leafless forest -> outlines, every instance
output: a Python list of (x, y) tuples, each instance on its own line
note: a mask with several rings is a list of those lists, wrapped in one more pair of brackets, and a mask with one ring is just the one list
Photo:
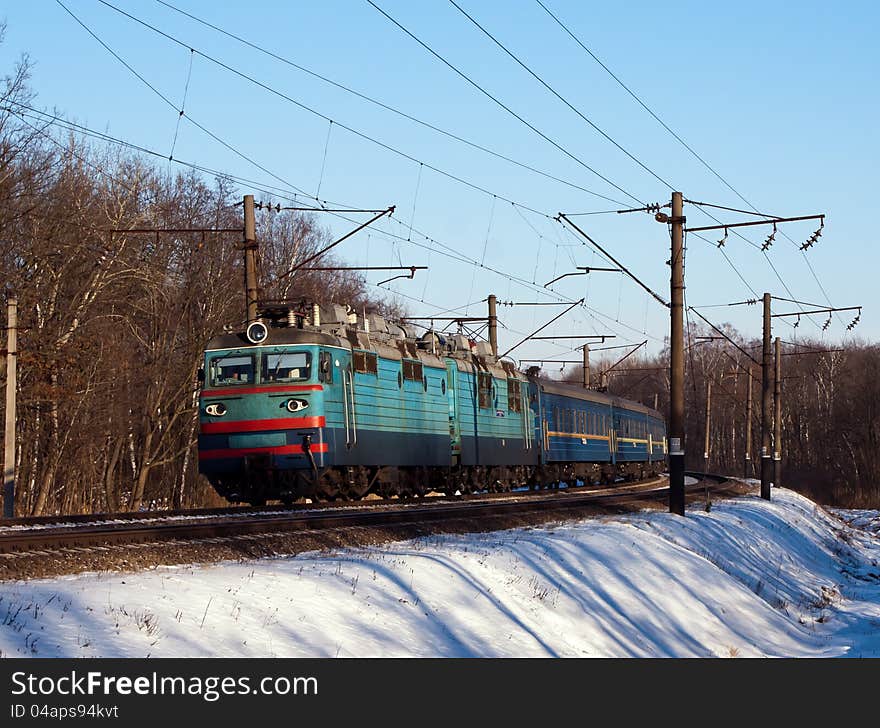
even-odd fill
[[(846, 507), (880, 508), (880, 346), (850, 340), (845, 346), (818, 338), (792, 340), (792, 329), (773, 332), (791, 343), (782, 347), (782, 484), (809, 495), (819, 502)], [(686, 468), (760, 478), (761, 427), (761, 368), (724, 339), (700, 342), (697, 337), (716, 333), (691, 323), (686, 356)], [(669, 412), (668, 351), (663, 351), (656, 357), (626, 362), (609, 372), (609, 392), (654, 406), (655, 400), (661, 412)], [(761, 341), (745, 339), (728, 327), (725, 333), (760, 363)], [(752, 401), (750, 461), (745, 461), (749, 381)], [(706, 437), (706, 403), (711, 381), (708, 461), (704, 458)], [(582, 367), (567, 372), (565, 378), (581, 382)], [(842, 349), (831, 353), (808, 353), (812, 350)], [(755, 307), (756, 323), (760, 323), (760, 304)], [(608, 361), (594, 367), (599, 371), (614, 362)]]
[[(144, 228), (242, 228), (241, 192), (223, 179), (171, 172), (168, 166), (71, 136), (62, 144), (46, 129), (15, 112), (32, 100), (25, 63), (0, 84), (0, 263), (5, 289), (19, 300), (18, 514), (71, 513), (163, 506), (198, 506), (216, 502), (208, 484), (198, 476), (195, 455), (197, 372), (205, 342), (226, 325), (241, 326), (244, 308), (240, 234), (138, 234), (129, 231)], [(785, 357), (783, 421), (784, 483), (827, 503), (859, 507), (880, 507), (880, 353), (877, 346), (850, 342), (842, 353)], [(688, 467), (702, 469), (707, 381), (713, 381), (709, 470), (743, 473), (748, 374), (727, 356), (746, 361), (734, 348), (716, 341), (690, 347), (688, 359)], [(327, 243), (327, 234), (314, 217), (288, 212), (258, 214), (262, 292), (264, 298), (301, 297), (322, 302), (343, 301), (373, 309), (381, 306), (369, 296), (362, 279), (350, 274), (301, 273), (281, 279), (274, 278)], [(665, 365), (665, 352), (654, 358), (626, 364), (644, 371), (614, 370), (609, 391), (667, 409), (669, 381), (665, 372), (643, 370)], [(753, 382), (752, 468), (757, 462), (760, 448), (760, 384)], [(811, 341), (802, 344), (826, 349), (825, 341)], [(751, 341), (743, 340), (742, 347), (758, 352)]]
[[(14, 112), (31, 100), (25, 64), (3, 81), (0, 108), (0, 266), (6, 292), (17, 296), (19, 308), (17, 514), (69, 513), (162, 506), (194, 506), (213, 502), (213, 492), (197, 472), (195, 441), (197, 418), (197, 373), (204, 344), (227, 324), (241, 329), (245, 308), (240, 234), (139, 234), (121, 231), (149, 228), (243, 228), (241, 193), (223, 179), (208, 180), (196, 173), (172, 174), (166, 166), (72, 137), (60, 145), (50, 130)], [(372, 310), (382, 307), (369, 297), (362, 279), (348, 272), (281, 274), (331, 241), (314, 217), (296, 212), (262, 212), (257, 219), (263, 298), (301, 297), (319, 302), (342, 301)], [(321, 258), (322, 265), (333, 265), (330, 254)]]

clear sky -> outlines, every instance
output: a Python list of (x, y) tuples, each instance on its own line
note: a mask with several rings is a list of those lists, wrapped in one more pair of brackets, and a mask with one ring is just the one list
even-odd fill
[[(296, 190), (332, 203), (373, 209), (396, 205), (395, 217), (342, 243), (338, 253), (354, 265), (430, 265), (430, 270), (391, 284), (414, 315), (431, 315), (497, 294), (502, 301), (586, 300), (587, 308), (576, 308), (544, 333), (616, 335), (606, 345), (649, 340), (649, 351), (657, 351), (668, 331), (668, 311), (618, 272), (567, 277), (547, 289), (544, 283), (579, 266), (610, 265), (552, 218), (558, 213), (598, 212), (669, 201), (672, 185), (689, 199), (783, 216), (827, 214), (823, 235), (805, 254), (798, 249), (816, 228), (815, 220), (782, 226), (766, 256), (760, 249), (770, 227), (730, 234), (720, 250), (721, 232), (688, 235), (687, 304), (698, 307), (741, 301), (766, 292), (815, 304), (864, 307), (860, 323), (849, 335), (845, 330), (856, 312), (843, 312), (823, 332), (824, 316), (778, 320), (774, 333), (787, 340), (809, 335), (835, 342), (848, 335), (880, 339), (875, 290), (880, 256), (874, 214), (880, 53), (875, 36), (880, 14), (876, 3), (674, 3), (542, 1), (588, 49), (729, 184), (735, 193), (676, 140), (533, 0), (457, 0), (458, 5), (650, 173), (550, 93), (447, 0), (373, 0), (381, 9), (561, 148), (548, 142), (449, 68), (364, 0), (304, 2), (169, 0), (173, 5), (290, 61), (274, 59), (153, 0), (113, 0), (113, 4), (180, 41), (175, 43), (96, 0), (62, 0), (85, 25), (174, 105), (169, 105), (105, 49), (55, 0), (37, 0), (0, 7), (8, 28), (0, 52), (0, 72), (7, 73), (24, 52), (34, 64), (35, 105), (158, 153), (207, 167), (254, 181), (239, 184), (240, 193), (289, 204)], [(650, 215), (609, 213), (572, 219), (655, 291), (669, 298), (669, 235)], [(502, 352), (563, 307), (500, 307)], [(545, 174), (538, 174), (426, 128), (296, 69), (293, 63)], [(746, 335), (759, 336), (761, 316), (758, 306), (700, 309), (713, 322), (730, 322)], [(529, 341), (511, 356), (564, 358), (577, 341)], [(685, 205), (689, 225), (715, 224), (696, 205)], [(324, 213), (320, 220), (340, 235), (353, 225)], [(711, 210), (724, 223), (755, 219), (735, 212)], [(194, 121), (252, 161), (247, 161), (197, 127)], [(797, 311), (797, 305), (777, 301), (773, 312)], [(204, 56), (250, 76), (275, 94)], [(484, 303), (460, 311), (482, 315)], [(186, 115), (173, 142), (182, 103)]]

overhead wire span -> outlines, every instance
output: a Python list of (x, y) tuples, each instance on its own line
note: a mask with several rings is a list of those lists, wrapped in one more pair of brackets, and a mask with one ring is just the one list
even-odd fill
[(315, 199), (320, 200), (320, 191), (323, 180), (325, 169), (330, 139), (332, 131), (333, 123), (331, 118), (328, 125), (328, 129), (324, 147), (319, 177)]
[[(307, 193), (263, 166), (212, 132), (189, 115), (181, 112), (171, 100), (126, 61), (77, 16), (60, 0), (54, 0), (61, 7), (96, 41), (131, 73), (164, 102), (179, 113), (179, 118), (185, 118), (191, 123), (230, 151), (270, 176), (294, 189), (298, 190), (308, 197)], [(180, 46), (187, 47), (193, 53), (203, 54), (184, 43), (177, 41)]]
[[(137, 77), (164, 101), (168, 104), (175, 108), (172, 102), (159, 91), (142, 76), (111, 49), (74, 15), (58, 0), (56, 0), (74, 19), (88, 31), (91, 35), (129, 70)], [(190, 121), (214, 138), (219, 142), (253, 165), (259, 168), (290, 187), (299, 191), (307, 197), (311, 197), (305, 191), (293, 185), (288, 181), (271, 172), (261, 165), (260, 165), (224, 141), (196, 122), (191, 117), (187, 117)], [(527, 206), (522, 205), (506, 198), (500, 197), (500, 198), (511, 203), (512, 205), (519, 206), (530, 211), (548, 218), (550, 217), (542, 213)], [(117, 10), (119, 9), (103, 0), (98, 0)], [(430, 165), (426, 165), (419, 161), (421, 171), (421, 166), (427, 166), (430, 168), (435, 169)], [(494, 206), (494, 200), (500, 196), (498, 196), (493, 194), (493, 204)], [(178, 44), (185, 45), (175, 39), (174, 39)], [(320, 204), (322, 202), (315, 197), (315, 198), (318, 202)], [(489, 191), (482, 190), (488, 194), (492, 194), (487, 192)], [(330, 122), (333, 121), (328, 118), (326, 119)], [(487, 267), (481, 263), (481, 267)], [(129, 14), (123, 12), (124, 16)], [(157, 31), (164, 35), (161, 31)], [(192, 49), (195, 52), (199, 52)], [(411, 240), (407, 241), (411, 243)], [(410, 231), (411, 234), (412, 227)]]
[[(711, 165), (689, 145), (672, 129), (634, 92), (573, 33), (541, 0), (536, 0), (537, 4), (595, 61), (646, 111), (690, 153), (720, 181), (750, 208), (752, 212), (692, 201), (699, 209), (717, 222), (719, 221), (699, 206), (709, 206), (768, 217), (772, 217), (759, 212), (756, 207), (737, 190)], [(728, 263), (745, 285), (752, 291), (751, 287), (727, 255), (721, 251)], [(833, 306), (811, 264), (807, 261), (811, 273), (822, 291), (829, 305)], [(772, 262), (764, 253), (768, 262), (777, 278), (786, 290), (790, 292), (787, 285)], [(754, 247), (760, 247), (737, 232), (736, 235)], [(783, 236), (796, 245), (786, 233), (782, 231)]]
[[(202, 57), (218, 66), (317, 117), (329, 122), (330, 117), (257, 79), (173, 36), (137, 17), (119, 8), (106, 0), (98, 0), (100, 3), (172, 42), (187, 48), (191, 48)], [(547, 213), (542, 212), (522, 203), (513, 200), (441, 168), (419, 159), (406, 152), (354, 128), (337, 120), (332, 120), (336, 126), (358, 137), (412, 162), (423, 164), (426, 168), (470, 188), (488, 195), (493, 195), (506, 202), (510, 202), (536, 214), (548, 217)], [(618, 202), (607, 196), (591, 193), (607, 201)]]
[(194, 55), (194, 51), (190, 48), (188, 69), (184, 91), (179, 113), (175, 125), (175, 129), (171, 149), (169, 156), (169, 160), (173, 159), (174, 151), (178, 137), (181, 120), (185, 112), (186, 101), (192, 73)]
[[(164, 154), (140, 145), (99, 132), (17, 102), (12, 102), (19, 111), (6, 107), (11, 111), (21, 115), (20, 109), (25, 109), (36, 115), (37, 119), (68, 129), (105, 142), (115, 144), (162, 159), (167, 158)], [(269, 196), (273, 194), (285, 199), (296, 200), (297, 193), (288, 191), (290, 189), (296, 190), (307, 198), (312, 199), (309, 194), (282, 180), (289, 188), (278, 188), (255, 180), (180, 159), (175, 159), (173, 163), (215, 176), (229, 179), (243, 184), (252, 185)], [(414, 240), (407, 241), (405, 237), (387, 231), (377, 232), (378, 235), (395, 238), (436, 252), (451, 259), (472, 264), (479, 264), (455, 249), (414, 228), (412, 229), (433, 245), (429, 247)], [(542, 288), (534, 283), (484, 264), (485, 269), (535, 292), (561, 300), (566, 300), (564, 296)], [(593, 314), (613, 323), (613, 318), (583, 303), (582, 307)], [(357, 222), (332, 209), (322, 210), (349, 222)], [(638, 329), (621, 321), (620, 325), (637, 333), (641, 333)], [(346, 212), (370, 211), (360, 208), (349, 208)], [(651, 337), (657, 341), (663, 341), (657, 337)], [(49, 136), (53, 143), (59, 143)], [(406, 224), (392, 218), (400, 224)], [(314, 211), (322, 211), (320, 207)]]
[(534, 132), (558, 150), (617, 190), (639, 203), (643, 202), (620, 186), (615, 183), (582, 160), (536, 127), (473, 80), (466, 74), (434, 50), (371, 0), (365, 0), (393, 24), (468, 83)]
[[(699, 205), (709, 206), (768, 217), (762, 213), (758, 212), (757, 208), (711, 165), (699, 154), (678, 134), (671, 128), (599, 58), (577, 37), (557, 15), (552, 12), (542, 0), (535, 1), (559, 26), (573, 40), (597, 63), (648, 113), (692, 155), (720, 181), (750, 208), (752, 212), (694, 201), (690, 201), (705, 213)], [(829, 305), (833, 307), (830, 298), (821, 283), (808, 259), (806, 264)], [(750, 286), (728, 256), (724, 254), (725, 259), (734, 270), (737, 275), (751, 291)], [(768, 261), (776, 276), (787, 290), (789, 289), (768, 257)], [(797, 247), (797, 245), (783, 229), (782, 235)], [(754, 247), (758, 246), (737, 232), (738, 236)]]
[[(214, 138), (219, 142), (225, 146), (230, 149), (250, 163), (254, 164), (256, 166), (285, 184), (295, 189), (299, 189), (295, 186), (290, 184), (288, 181), (281, 178), (263, 167), (241, 153), (241, 152), (225, 142), (214, 135), (209, 131), (189, 117), (186, 117), (193, 123)], [(190, 51), (196, 52), (205, 57), (213, 62), (218, 64), (227, 69), (252, 81), (258, 85), (263, 87), (269, 90), (286, 98), (294, 103), (299, 106), (304, 106), (298, 102), (287, 97), (261, 83), (238, 71), (210, 56), (201, 52), (194, 48), (190, 47)], [(147, 27), (165, 37), (181, 45), (185, 46), (188, 45), (179, 40), (161, 31), (139, 19), (121, 10), (115, 6), (105, 0), (98, 0), (103, 4), (109, 7), (139, 23)], [(159, 95), (164, 100), (169, 103), (167, 98), (166, 98), (156, 89), (148, 82), (126, 63), (120, 58), (101, 41), (95, 36), (97, 40), (103, 44), (115, 57), (119, 58), (119, 60), (145, 83)], [(514, 205), (521, 207), (526, 210), (545, 217), (550, 217), (545, 214), (528, 206), (517, 203), (502, 196), (492, 195), (509, 202)], [(431, 165), (420, 162), (419, 163), (443, 174), (449, 175), (441, 170), (439, 170)], [(317, 114), (323, 118), (327, 119), (328, 122), (332, 122), (332, 119), (310, 109), (307, 110), (311, 111)], [(487, 190), (477, 187), (481, 191), (487, 194), (493, 194)], [(302, 190), (298, 190), (307, 197), (309, 197), (308, 193), (306, 193)], [(344, 129), (345, 128), (351, 131), (355, 131), (349, 128), (342, 125)], [(392, 152), (393, 151), (400, 153), (399, 151), (392, 148)], [(465, 182), (465, 184), (469, 184), (469, 186), (475, 186), (469, 183)], [(407, 157), (413, 159), (413, 161), (420, 161), (413, 158)], [(638, 199), (633, 196), (628, 195), (634, 199)], [(317, 200), (319, 204), (322, 204), (320, 200)], [(370, 138), (371, 141), (377, 141), (371, 138)], [(634, 326), (632, 330), (637, 330)], [(55, 0), (58, 1), (60, 5), (60, 0)], [(82, 24), (80, 20), (79, 22)]]
[(592, 128), (643, 169), (671, 190), (676, 188), (660, 176), (631, 153), (572, 104), (503, 44), (472, 16), (468, 13), (454, 0), (448, 1), (474, 25), (489, 38), (503, 51), (551, 93)]
[[(143, 146), (133, 144), (127, 141), (118, 139), (109, 135), (97, 132), (52, 115), (41, 112), (28, 106), (16, 103), (17, 107), (18, 105), (44, 117), (47, 116), (56, 123), (67, 128), (73, 128), (90, 136), (109, 142), (114, 143), (154, 156), (165, 159), (165, 155)], [(288, 181), (271, 172), (249, 158), (239, 151), (233, 148), (224, 141), (217, 138), (225, 146), (234, 150), (236, 154), (284, 184), (290, 189), (295, 190), (304, 197), (310, 199), (315, 199), (305, 191), (299, 188)], [(249, 183), (255, 182), (246, 178), (233, 175), (206, 167), (202, 165), (187, 162), (183, 160), (175, 159), (174, 163), (189, 167), (193, 169), (215, 175)], [(547, 296), (547, 291), (543, 291), (532, 283), (493, 268), (489, 266), (483, 265), (482, 267), (510, 280), (521, 284)], [(524, 209), (549, 219), (549, 216), (544, 214), (525, 205), (521, 205), (506, 198), (499, 196), (499, 198)], [(639, 331), (635, 327), (631, 327), (623, 322), (618, 322), (622, 325), (634, 331)], [(196, 124), (212, 137), (216, 136), (206, 129)], [(421, 233), (418, 234), (433, 242), (438, 242)], [(594, 313), (601, 316), (605, 315), (594, 309), (589, 309)], [(282, 188), (274, 188), (285, 192), (280, 196), (286, 196), (288, 193)], [(167, 102), (168, 100), (157, 90), (155, 91)], [(337, 214), (336, 216), (345, 219), (344, 216)], [(321, 208), (315, 208), (315, 211), (321, 211)], [(187, 117), (192, 123), (194, 119)], [(406, 241), (416, 244), (415, 241)], [(149, 86), (149, 82), (143, 81)], [(463, 260), (466, 256), (461, 256)], [(262, 183), (257, 182), (258, 185)], [(448, 248), (450, 246), (443, 246)], [(430, 165), (424, 165), (430, 167)]]
[[(36, 116), (30, 117), (45, 121), (48, 117), (48, 124), (74, 131), (105, 142), (114, 144), (159, 158), (164, 159), (163, 153), (93, 130), (22, 104), (15, 103), (16, 107), (28, 109)], [(174, 163), (189, 168), (249, 185), (258, 185), (258, 190), (268, 194), (277, 194), (283, 198), (293, 194), (280, 188), (273, 188), (270, 193), (260, 182), (182, 160), (177, 158)], [(414, 231), (433, 244), (430, 248), (425, 245), (385, 231), (378, 234), (387, 237), (392, 237), (436, 252), (459, 262), (472, 263), (476, 262), (452, 248), (418, 230)], [(520, 279), (490, 266), (483, 266), (487, 270), (542, 294), (564, 300), (559, 294), (546, 291), (524, 279)], [(358, 222), (339, 212), (352, 213), (363, 212), (376, 213), (382, 211), (354, 208), (342, 210), (334, 208), (330, 209), (290, 207), (285, 209), (297, 210), (302, 209), (326, 212), (349, 222)], [(134, 194), (132, 189), (108, 173), (79, 155), (75, 155), (84, 163), (92, 167)], [(30, 126), (58, 146), (64, 147), (50, 135), (25, 121)], [(23, 111), (6, 107), (11, 112), (21, 116)], [(437, 250), (435, 245), (443, 249)]]
[(425, 121), (392, 106), (307, 68), (244, 38), (181, 9), (164, 0), (155, 0), (160, 4), (207, 27), (212, 29), (278, 61), (376, 106), (422, 126), (442, 135), (514, 165), (582, 192), (604, 199), (608, 198), (582, 186), (512, 158)]

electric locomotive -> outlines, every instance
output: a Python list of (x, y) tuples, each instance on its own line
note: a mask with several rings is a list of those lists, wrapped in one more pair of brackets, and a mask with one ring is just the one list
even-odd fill
[(356, 500), (372, 492), (382, 496), (505, 490), (577, 482), (612, 482), (620, 477), (635, 478), (662, 471), (666, 455), (665, 425), (660, 414), (635, 402), (524, 374), (508, 361), (495, 359), (487, 343), (429, 331), (419, 338), (409, 327), (335, 305), (300, 313), (271, 310), (244, 332), (225, 333), (212, 339), (205, 352), (199, 410), (199, 468), (220, 495), (231, 501), (261, 504), (270, 499)]

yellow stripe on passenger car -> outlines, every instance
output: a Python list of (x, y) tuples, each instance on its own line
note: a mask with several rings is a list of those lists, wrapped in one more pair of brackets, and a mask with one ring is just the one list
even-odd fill
[(610, 437), (604, 436), (579, 433), (555, 432), (547, 432), (548, 436), (557, 437), (564, 437), (582, 439), (590, 439), (604, 441), (608, 441)]

